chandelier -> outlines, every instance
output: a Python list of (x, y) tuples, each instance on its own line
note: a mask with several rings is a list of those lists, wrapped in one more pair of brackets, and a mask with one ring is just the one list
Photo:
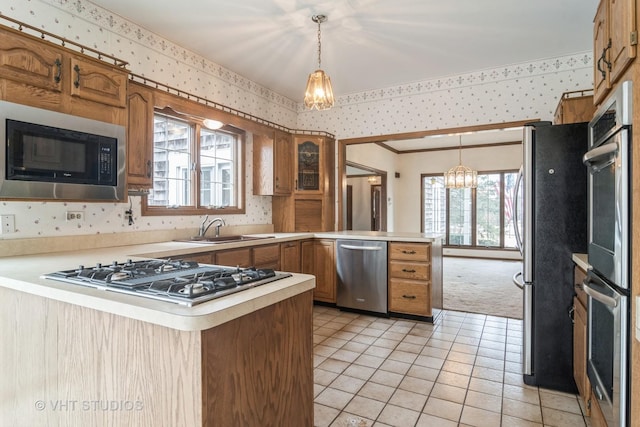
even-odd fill
[(304, 98), (304, 104), (307, 109), (312, 109), (323, 110), (331, 108), (334, 104), (334, 97), (330, 79), (328, 75), (321, 69), (321, 32), (320, 28), (321, 24), (327, 20), (327, 15), (312, 15), (312, 21), (318, 24), (318, 69), (309, 75)]
[(450, 169), (444, 174), (445, 186), (447, 188), (477, 188), (477, 172), (468, 167), (462, 165), (461, 157), (462, 151), (461, 134), (459, 137), (459, 165)]

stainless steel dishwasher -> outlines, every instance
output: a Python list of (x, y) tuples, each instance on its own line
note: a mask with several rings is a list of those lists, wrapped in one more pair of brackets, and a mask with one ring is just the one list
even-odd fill
[(387, 314), (387, 241), (351, 240), (338, 239), (337, 244), (337, 274), (338, 278), (337, 289), (337, 307)]

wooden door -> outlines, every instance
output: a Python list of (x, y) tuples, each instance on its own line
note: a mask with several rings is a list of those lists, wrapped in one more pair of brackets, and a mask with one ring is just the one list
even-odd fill
[(280, 245), (281, 249), (281, 265), (280, 267), (282, 271), (296, 273), (301, 273), (301, 263), (300, 256), (301, 246), (299, 241), (295, 241), (293, 242), (285, 242)]
[(615, 83), (630, 64), (636, 56), (637, 33), (636, 31), (637, 27), (636, 22), (637, 17), (635, 8), (636, 6), (636, 0), (609, 0), (608, 27), (611, 46), (609, 54), (609, 61), (611, 62), (610, 79), (611, 84)]
[(153, 95), (153, 91), (140, 84), (131, 83), (128, 95), (128, 130), (127, 153), (127, 161), (128, 185), (140, 188), (151, 188), (153, 183), (152, 175), (153, 171), (153, 119), (154, 112)]
[(610, 88), (609, 75), (606, 63), (609, 59), (609, 53), (606, 49), (609, 42), (608, 23), (608, 0), (602, 0), (599, 5), (594, 20), (594, 103), (599, 104), (604, 98)]
[(327, 239), (310, 240), (301, 243), (302, 253), (302, 273), (311, 274), (316, 277), (316, 287), (314, 290), (314, 299), (321, 301), (332, 303), (336, 303), (336, 275), (335, 252), (335, 241)]

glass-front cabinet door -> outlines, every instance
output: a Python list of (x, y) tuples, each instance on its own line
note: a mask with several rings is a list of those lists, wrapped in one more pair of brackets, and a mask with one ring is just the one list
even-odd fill
[(315, 193), (323, 193), (323, 160), (323, 137), (298, 136), (295, 138), (296, 146), (295, 164), (296, 168), (295, 187), (296, 192)]

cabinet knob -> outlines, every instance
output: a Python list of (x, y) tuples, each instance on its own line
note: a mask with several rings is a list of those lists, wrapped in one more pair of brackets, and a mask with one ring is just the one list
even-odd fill
[(151, 160), (147, 160), (147, 177), (150, 178), (151, 178), (152, 174), (152, 165)]
[(402, 253), (407, 254), (414, 254), (417, 253), (413, 250), (410, 251), (404, 250), (403, 249)]
[(414, 273), (417, 271), (414, 269), (402, 269), (403, 272), (408, 273)]
[(402, 295), (403, 298), (408, 299), (416, 299), (416, 296), (414, 295)]

